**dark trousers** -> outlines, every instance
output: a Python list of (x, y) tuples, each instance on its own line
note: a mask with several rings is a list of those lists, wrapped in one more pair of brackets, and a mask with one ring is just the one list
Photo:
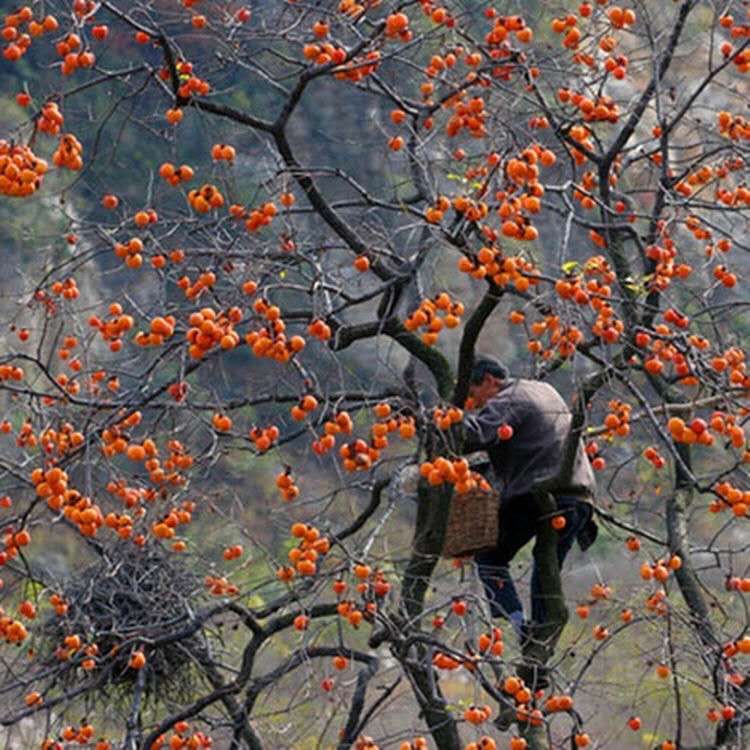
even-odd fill
[[(549, 518), (539, 521), (531, 511), (533, 504), (530, 496), (518, 496), (501, 503), (498, 544), (495, 549), (485, 551), (475, 556), (479, 576), (483, 584), (493, 617), (507, 618), (511, 613), (524, 610), (509, 571), (509, 564), (518, 552), (535, 536), (539, 523), (549, 523)], [(564, 529), (558, 533), (558, 562), (561, 567), (578, 534), (592, 519), (592, 506), (577, 497), (559, 494), (556, 498), (559, 514), (564, 515), (567, 523)], [(541, 593), (538, 569), (534, 565), (531, 581), (531, 620), (537, 623), (544, 621), (544, 603)]]

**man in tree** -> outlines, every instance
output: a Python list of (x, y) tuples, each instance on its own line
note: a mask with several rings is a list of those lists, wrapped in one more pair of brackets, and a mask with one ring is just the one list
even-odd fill
[[(494, 360), (480, 357), (473, 365), (469, 395), (478, 410), (464, 417), (464, 452), (486, 451), (494, 473), (501, 485), (499, 536), (496, 548), (477, 554), (476, 561), (493, 616), (508, 619), (520, 638), (526, 629), (524, 611), (509, 571), (509, 565), (515, 556), (535, 535), (540, 524), (551, 521), (535, 517), (532, 490), (537, 482), (555, 477), (559, 471), (564, 444), (570, 427), (571, 414), (561, 395), (549, 384), (538, 381), (508, 378), (506, 367)], [(582, 549), (587, 549), (596, 538), (596, 526), (592, 519), (592, 501), (596, 488), (594, 475), (582, 445), (579, 446), (571, 475), (564, 488), (555, 492), (558, 514), (564, 517), (565, 525), (558, 533), (558, 560), (561, 567), (576, 538)], [(535, 623), (544, 622), (544, 602), (540, 594), (539, 574), (535, 567), (531, 582), (531, 620)]]

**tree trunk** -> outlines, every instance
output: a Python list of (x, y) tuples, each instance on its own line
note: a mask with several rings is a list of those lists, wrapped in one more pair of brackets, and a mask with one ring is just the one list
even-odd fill
[[(448, 484), (432, 488), (422, 479), (418, 487), (418, 506), (411, 555), (404, 574), (402, 590), (402, 603), (404, 622), (410, 628), (419, 629), (419, 619), (432, 574), (441, 554), (452, 490)], [(409, 678), (426, 724), (439, 750), (461, 750), (461, 744), (455, 719), (448, 710), (437, 680), (431, 677), (430, 672), (433, 668), (429, 660), (429, 656), (423, 644), (416, 644), (413, 654), (400, 654), (401, 660)]]
[[(682, 482), (678, 471), (678, 480), (674, 493), (667, 501), (666, 525), (670, 552), (679, 556), (683, 564), (675, 573), (675, 578), (690, 613), (690, 623), (705, 648), (707, 666), (713, 673), (718, 684), (723, 684), (726, 672), (719, 655), (722, 645), (715, 632), (710, 616), (710, 612), (690, 559), (690, 545), (685, 513), (692, 499), (692, 489)], [(750, 688), (744, 685), (731, 689), (733, 701), (738, 710), (738, 720), (720, 722), (717, 728), (713, 748), (744, 748), (748, 740), (743, 734), (741, 717), (750, 709)], [(690, 454), (687, 446), (680, 446), (680, 452), (686, 466), (690, 466)]]
[(553, 654), (558, 641), (567, 622), (569, 614), (565, 604), (557, 552), (558, 541), (557, 533), (550, 524), (550, 520), (554, 515), (557, 508), (554, 497), (546, 491), (536, 493), (534, 512), (539, 520), (533, 552), (534, 564), (538, 573), (540, 596), (544, 603), (545, 621), (541, 623), (532, 623), (529, 637), (523, 647), (523, 663), (518, 672), (532, 691), (547, 684), (544, 678), (546, 664)]
[(412, 554), (404, 574), (402, 594), (402, 603), (407, 617), (411, 620), (418, 617), (423, 607), (424, 600), (432, 574), (441, 554), (452, 493), (452, 488), (448, 485), (431, 487), (421, 479), (418, 488), (418, 504), (414, 535), (412, 543)]

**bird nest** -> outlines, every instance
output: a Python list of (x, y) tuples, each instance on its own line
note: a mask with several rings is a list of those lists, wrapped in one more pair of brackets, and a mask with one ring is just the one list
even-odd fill
[[(208, 650), (207, 637), (197, 617), (195, 604), (204, 598), (204, 590), (198, 577), (186, 566), (184, 557), (168, 554), (159, 548), (140, 548), (125, 543), (104, 550), (100, 560), (67, 581), (59, 593), (67, 606), (66, 614), (52, 617), (45, 623), (42, 634), (45, 643), (40, 652), (50, 654), (43, 667), (53, 670), (55, 683), (64, 690), (75, 687), (77, 693), (88, 681), (97, 698), (111, 702), (117, 692), (131, 694), (135, 684), (140, 685), (143, 700), (178, 699), (195, 691)], [(135, 650), (144, 652), (147, 661), (141, 669), (133, 669), (129, 663)], [(65, 637), (77, 635), (82, 643), (73, 650), (66, 648)]]

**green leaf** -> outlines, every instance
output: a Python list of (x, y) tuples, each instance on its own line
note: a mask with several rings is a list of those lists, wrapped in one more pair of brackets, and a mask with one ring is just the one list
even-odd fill
[(45, 586), (41, 582), (30, 580), (25, 582), (24, 589), (24, 597), (27, 599), (35, 600), (44, 592)]
[(264, 598), (256, 593), (249, 596), (246, 600), (246, 605), (252, 609), (255, 608), (260, 608), (264, 606), (265, 602)]
[(572, 273), (575, 269), (579, 267), (579, 262), (574, 260), (566, 262), (562, 264), (561, 269), (566, 274)]

